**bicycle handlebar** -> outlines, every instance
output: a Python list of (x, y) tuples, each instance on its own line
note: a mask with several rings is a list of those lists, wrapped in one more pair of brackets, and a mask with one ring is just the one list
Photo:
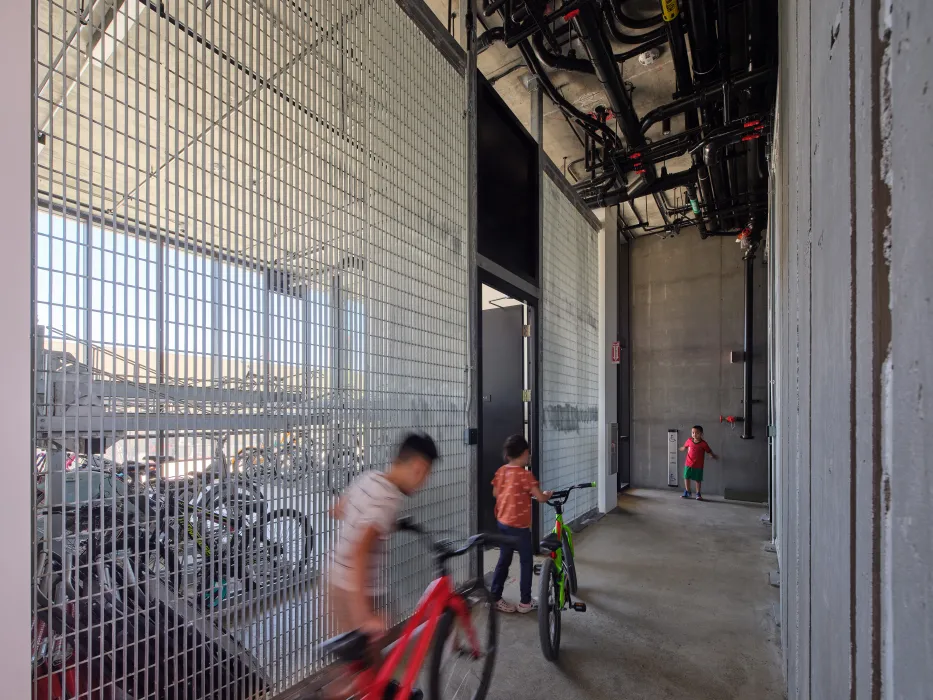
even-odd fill
[(584, 482), (584, 483), (573, 485), (564, 489), (556, 490), (552, 491), (552, 497), (546, 502), (551, 505), (552, 502), (563, 503), (568, 499), (571, 492), (576, 489), (589, 488), (595, 488), (598, 484), (595, 482)]
[[(432, 548), (436, 559), (440, 562), (465, 554), (475, 547), (487, 544), (498, 546), (508, 546), (517, 547), (517, 538), (495, 533), (479, 533), (469, 537), (463, 546), (455, 548), (449, 540), (432, 540)], [(397, 521), (398, 531), (406, 531), (424, 537), (432, 537), (431, 533), (427, 531), (410, 518), (402, 518)]]

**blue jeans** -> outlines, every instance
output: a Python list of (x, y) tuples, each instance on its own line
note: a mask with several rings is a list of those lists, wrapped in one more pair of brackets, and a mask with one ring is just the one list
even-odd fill
[[(497, 522), (499, 529), (503, 534), (517, 538), (520, 561), (520, 587), (521, 603), (526, 604), (531, 603), (531, 592), (533, 565), (533, 559), (531, 533), (530, 528), (514, 528)], [(499, 600), (502, 596), (504, 587), (512, 561), (515, 548), (508, 546), (500, 547), (499, 559), (494, 574), (491, 590), (494, 600)]]

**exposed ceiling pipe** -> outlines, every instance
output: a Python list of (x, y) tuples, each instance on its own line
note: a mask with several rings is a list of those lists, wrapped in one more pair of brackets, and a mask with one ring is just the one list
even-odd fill
[(597, 75), (607, 94), (611, 107), (629, 147), (642, 147), (646, 142), (639, 125), (638, 117), (632, 105), (617, 66), (608, 40), (602, 30), (603, 25), (596, 10), (590, 6), (585, 6), (573, 19), (577, 32), (581, 38)]
[[(684, 25), (682, 15), (678, 13), (666, 19), (664, 28), (667, 33), (676, 77), (676, 96), (692, 95), (694, 91), (693, 80), (684, 35)], [(695, 110), (685, 108), (685, 124), (688, 129), (698, 126), (698, 120)], [(675, 2), (674, 7), (678, 7)]]
[(595, 70), (591, 62), (587, 60), (556, 54), (548, 50), (544, 43), (544, 39), (543, 34), (539, 33), (532, 37), (531, 42), (537, 57), (543, 64), (553, 69), (591, 74), (595, 74)]
[(517, 45), (530, 71), (537, 77), (542, 87), (553, 103), (578, 122), (581, 126), (592, 134), (602, 134), (601, 140), (610, 144), (614, 144), (618, 142), (617, 136), (609, 127), (584, 113), (563, 97), (550, 80), (527, 41), (523, 41)]
[(477, 40), (477, 53), (481, 54), (496, 42), (504, 40), (504, 29), (501, 27), (493, 27), (484, 32)]
[(666, 35), (665, 29), (661, 27), (646, 33), (635, 35), (631, 35), (624, 32), (616, 25), (616, 17), (608, 2), (603, 5), (603, 10), (606, 20), (606, 25), (613, 39), (619, 43), (630, 45), (643, 43)]
[(665, 191), (678, 187), (682, 187), (696, 182), (697, 172), (693, 167), (687, 170), (656, 178), (651, 184), (644, 184), (631, 192), (623, 188), (609, 191), (604, 194), (596, 196), (584, 197), (584, 202), (592, 208), (608, 207), (624, 202), (628, 202), (643, 196), (660, 194)]
[(662, 33), (626, 52), (614, 54), (614, 58), (616, 62), (621, 63), (636, 57), (643, 53), (662, 46), (668, 43), (667, 35)]
[(706, 83), (716, 77), (717, 61), (716, 38), (703, 0), (687, 0), (687, 15), (692, 61), (693, 73), (700, 83)]
[[(722, 84), (712, 85), (696, 92), (695, 94), (679, 99), (650, 111), (641, 119), (641, 127), (644, 132), (652, 126), (663, 119), (681, 114), (706, 102), (722, 100)], [(741, 90), (766, 82), (774, 77), (776, 70), (772, 67), (764, 67), (757, 70), (742, 74), (728, 82), (732, 90)]]
[(627, 0), (608, 0), (607, 4), (611, 5), (612, 11), (617, 21), (622, 25), (628, 28), (639, 30), (655, 27), (663, 21), (663, 16), (659, 14), (642, 19), (632, 18), (623, 11), (623, 6)]

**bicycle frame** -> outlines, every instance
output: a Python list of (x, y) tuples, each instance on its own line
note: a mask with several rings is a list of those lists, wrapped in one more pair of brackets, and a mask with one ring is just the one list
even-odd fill
[[(548, 502), (555, 510), (555, 525), (551, 532), (556, 536), (557, 541), (562, 543), (564, 535), (566, 536), (571, 556), (575, 555), (573, 540), (573, 534), (570, 528), (564, 523), (563, 512), (563, 507), (572, 491), (581, 488), (592, 488), (596, 486), (595, 482), (574, 485), (566, 489), (554, 492), (558, 500)], [(563, 557), (563, 546), (550, 553), (550, 558), (554, 561), (554, 565), (558, 573), (558, 587), (559, 599), (557, 603), (559, 609), (563, 609), (567, 604), (571, 603), (569, 592), (569, 575)]]
[(415, 612), (405, 625), (402, 633), (395, 646), (379, 668), (374, 670), (358, 664), (351, 667), (357, 675), (353, 685), (362, 700), (382, 700), (387, 696), (387, 688), (393, 681), (394, 674), (406, 655), (419, 628), (424, 626), (417, 639), (402, 680), (394, 696), (399, 700), (407, 700), (411, 695), (416, 680), (430, 649), (436, 630), (447, 607), (453, 610), (461, 628), (466, 634), (474, 655), (480, 654), (480, 647), (465, 598), (453, 588), (453, 579), (448, 575), (442, 575), (430, 584), (420, 600)]
[[(568, 601), (568, 573), (564, 565), (562, 548), (559, 548), (550, 555), (558, 572), (558, 587), (559, 595), (558, 606), (562, 609)], [(552, 531), (557, 537), (558, 541), (562, 541), (562, 535), (566, 533), (570, 547), (571, 554), (573, 554), (572, 532), (569, 527), (564, 524), (562, 511), (557, 511), (555, 519), (555, 525)]]

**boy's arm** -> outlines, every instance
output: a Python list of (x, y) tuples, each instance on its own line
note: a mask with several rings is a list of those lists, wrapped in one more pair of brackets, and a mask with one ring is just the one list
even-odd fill
[(679, 452), (685, 452), (686, 448), (686, 446), (682, 446), (679, 448)]
[(718, 456), (707, 443), (706, 446), (706, 451), (710, 454), (713, 459), (718, 460), (719, 458)]
[(377, 635), (384, 631), (382, 623), (372, 610), (369, 599), (366, 592), (371, 554), (374, 546), (381, 534), (378, 528), (374, 525), (369, 525), (358, 541), (352, 557), (352, 568), (350, 578), (351, 589), (349, 593), (350, 613), (353, 626), (371, 635)]
[(343, 519), (343, 503), (344, 497), (340, 496), (333, 506), (330, 511), (331, 517), (338, 521)]
[(543, 503), (548, 501), (552, 495), (553, 492), (549, 491), (542, 491), (539, 486), (538, 482), (532, 477), (531, 482), (529, 486), (529, 490), (532, 496), (538, 501)]

